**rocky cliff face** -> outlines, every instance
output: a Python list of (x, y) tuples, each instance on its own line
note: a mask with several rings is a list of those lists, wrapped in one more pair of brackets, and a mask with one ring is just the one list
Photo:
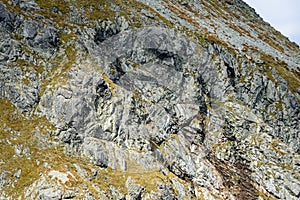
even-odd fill
[(260, 18), (253, 9), (240, 0), (154, 1), (134, 0), (127, 2), (117, 0), (111, 1), (57, 1), (23, 0), (5, 1), (0, 2), (0, 105), (1, 109), (0, 126), (0, 199), (300, 199), (300, 192), (299, 81), (300, 52), (298, 44), (292, 43)]

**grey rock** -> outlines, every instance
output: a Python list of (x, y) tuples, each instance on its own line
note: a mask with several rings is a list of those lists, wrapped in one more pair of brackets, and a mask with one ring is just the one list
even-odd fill
[[(129, 168), (126, 159), (131, 160), (136, 157), (136, 161), (145, 169), (149, 166), (160, 166), (152, 164), (156, 161), (180, 178), (194, 182), (215, 192), (225, 188), (224, 183), (216, 173), (217, 169), (211, 168), (209, 163), (204, 164), (206, 156), (205, 149), (213, 148), (222, 136), (228, 142), (216, 152), (216, 157), (220, 160), (231, 163), (244, 162), (253, 162), (254, 158), (245, 156), (241, 159), (241, 152), (251, 152), (252, 134), (263, 132), (275, 136), (272, 128), (276, 129), (285, 124), (277, 125), (270, 121), (268, 126), (262, 124), (265, 114), (259, 115), (258, 111), (277, 101), (283, 93), (264, 76), (257, 72), (249, 80), (250, 84), (239, 83), (237, 78), (238, 73), (235, 59), (229, 55), (228, 51), (216, 45), (208, 46), (209, 50), (198, 49), (197, 45), (189, 41), (177, 32), (155, 27), (123, 31), (102, 41), (101, 45), (94, 45), (88, 41), (85, 45), (92, 54), (98, 58), (98, 62), (103, 68), (103, 72), (107, 75), (101, 77), (99, 73), (86, 71), (77, 69), (69, 72), (70, 84), (63, 89), (59, 88), (47, 97), (43, 96), (42, 101), (52, 101), (40, 109), (54, 122), (58, 120), (66, 125), (61, 129), (60, 138), (65, 142), (71, 144), (75, 143), (72, 138), (79, 136), (78, 149), (96, 165), (125, 171)], [(286, 194), (284, 189), (279, 193), (275, 193), (276, 186), (283, 183), (274, 181), (264, 181), (263, 184), (267, 191), (279, 197)], [(292, 113), (291, 108), (288, 112), (285, 105), (297, 109), (297, 104), (292, 100), (295, 96), (291, 95), (284, 102), (283, 110), (278, 112), (288, 115)], [(124, 154), (116, 149), (120, 148), (143, 151), (151, 151), (151, 154), (143, 154), (144, 158), (134, 153)], [(218, 70), (206, 51), (217, 54), (220, 61), (224, 60)], [(248, 98), (240, 98), (246, 104), (232, 103), (231, 98), (237, 98), (244, 95), (245, 91)], [(249, 169), (237, 168), (238, 173), (242, 174), (242, 180), (246, 180), (244, 171)], [(268, 147), (261, 145), (254, 152), (265, 151)], [(274, 152), (264, 153), (275, 162)], [(165, 194), (161, 198), (173, 198), (172, 192)], [(255, 170), (254, 177), (258, 177), (259, 173), (268, 174), (263, 169), (263, 173)], [(209, 134), (211, 126), (216, 131)], [(215, 112), (208, 111), (211, 105)], [(291, 127), (288, 132), (292, 136), (293, 132)], [(202, 155), (202, 162), (196, 155)], [(251, 149), (243, 149), (243, 145), (247, 146)], [(195, 55), (196, 50), (202, 57)], [(249, 138), (248, 144), (242, 143)], [(108, 152), (120, 152), (115, 155)], [(204, 117), (210, 125), (205, 124)], [(185, 153), (191, 151), (195, 154)], [(111, 82), (107, 83), (107, 77)], [(229, 196), (224, 194), (224, 198)]]
[(3, 3), (0, 3), (0, 27), (9, 32), (12, 33), (15, 29), (17, 27), (20, 25), (20, 21), (19, 17), (15, 14), (6, 10), (5, 5), (4, 7)]
[(112, 198), (118, 200), (125, 200), (125, 195), (119, 192), (115, 187), (111, 186), (110, 185), (109, 191), (111, 195)]
[(4, 57), (4, 61), (13, 61), (13, 62), (17, 60), (18, 58), (22, 56), (22, 52), (20, 44), (19, 45), (17, 41), (10, 39), (12, 38), (2, 38), (4, 39), (1, 44), (0, 49), (0, 51)]
[(40, 190), (40, 195), (36, 198), (39, 200), (48, 200), (53, 199), (57, 200), (62, 198), (63, 194), (62, 191), (58, 190), (54, 188), (48, 188), (46, 189), (45, 189), (41, 191)]
[(39, 48), (43, 50), (54, 49), (58, 48), (58, 39), (57, 30), (55, 28), (51, 27), (47, 28), (43, 34), (44, 35), (38, 35), (35, 39), (33, 43), (33, 46)]
[(35, 38), (37, 34), (37, 24), (35, 22), (31, 21), (25, 21), (24, 24), (24, 32), (23, 34), (26, 39), (31, 39), (31, 40)]
[[(72, 143), (73, 137), (84, 131), (79, 137), (83, 138), (92, 137), (109, 141), (123, 141), (118, 145), (123, 145), (140, 150), (150, 148), (148, 138), (158, 144), (168, 140), (171, 134), (181, 132), (185, 135), (184, 130), (196, 131), (195, 135), (191, 134), (191, 138), (187, 143), (200, 143), (193, 138), (205, 136), (201, 132), (203, 127), (192, 122), (202, 112), (206, 113), (205, 102), (203, 108), (193, 106), (193, 102), (199, 102), (198, 98), (202, 95), (197, 93), (197, 89), (188, 87), (196, 81), (191, 78), (185, 78), (182, 71), (188, 57), (193, 55), (193, 44), (189, 44), (185, 39), (178, 36), (173, 31), (166, 35), (165, 31), (157, 28), (149, 28), (136, 33), (129, 32), (119, 37), (131, 37), (131, 34), (137, 34), (136, 44), (132, 46), (133, 52), (137, 54), (137, 60), (131, 61), (141, 65), (138, 69), (134, 69), (131, 63), (117, 57), (109, 64), (104, 62), (104, 66), (115, 64), (117, 73), (112, 74), (109, 67), (107, 74), (111, 75), (111, 79), (127, 89), (119, 92), (123, 99), (112, 97), (109, 86), (101, 80), (83, 74), (79, 71), (70, 73), (70, 77), (75, 79), (75, 83), (68, 91), (57, 90), (52, 101), (55, 109), (49, 108), (48, 116), (56, 120), (62, 119), (67, 126), (60, 132), (63, 143)], [(173, 163), (168, 163), (171, 169), (181, 176), (193, 176), (195, 169), (192, 159), (186, 155), (177, 155), (181, 158)], [(95, 163), (101, 166), (107, 166), (106, 151), (89, 140), (83, 140), (87, 144), (82, 146), (85, 154), (93, 157)], [(127, 55), (128, 45), (126, 38), (124, 45), (118, 44), (118, 56)], [(182, 152), (182, 147), (171, 139), (173, 146), (165, 147), (174, 153)], [(109, 40), (109, 46), (105, 44), (108, 39), (102, 45), (100, 55), (109, 53), (104, 48), (117, 48), (111, 45)], [(142, 65), (144, 59), (153, 59), (154, 64), (146, 63)], [(75, 90), (75, 85), (82, 85), (83, 91)], [(164, 158), (171, 161), (177, 157), (176, 156)], [(84, 77), (83, 81), (76, 82), (78, 77)], [(86, 100), (83, 104), (81, 98), (84, 93)], [(145, 137), (145, 132), (149, 133), (150, 138)], [(146, 39), (153, 37), (153, 42)], [(157, 93), (152, 98), (151, 93)], [(130, 105), (124, 109), (123, 105)], [(158, 43), (161, 39), (164, 43)], [(163, 77), (169, 77), (168, 81)], [(152, 124), (147, 128), (148, 123)], [(139, 48), (134, 50), (135, 46)], [(136, 59), (132, 57), (127, 59)], [(201, 98), (200, 102), (205, 100)]]
[[(38, 15), (31, 11), (42, 9), (33, 0), (20, 1), (16, 0), (9, 5), (20, 6), (22, 15), (12, 12), (0, 2), (0, 97), (9, 99), (21, 112), (29, 112), (28, 121), (32, 113), (44, 116), (56, 126), (57, 131), (50, 131), (51, 135), (63, 145), (66, 156), (78, 155), (89, 158), (92, 164), (73, 164), (67, 173), (53, 171), (51, 161), (44, 164), (52, 178), (42, 176), (24, 189), (24, 199), (53, 199), (72, 198), (95, 199), (197, 199), (260, 199), (259, 195), (262, 191), (267, 197), (281, 199), (299, 199), (299, 183), (299, 92), (290, 91), (290, 82), (284, 79), (274, 67), (266, 72), (264, 65), (268, 63), (260, 58), (259, 51), (265, 52), (287, 63), (286, 72), (292, 73), (299, 65), (298, 51), (283, 47), (284, 54), (257, 37), (260, 31), (249, 29), (253, 19), (271, 35), (273, 31), (243, 1), (226, 1), (219, 5), (226, 7), (225, 13), (239, 13), (239, 19), (234, 15), (231, 20), (236, 27), (246, 31), (242, 34), (233, 29), (214, 9), (207, 9), (207, 3), (193, 1), (167, 2), (138, 0), (147, 4), (142, 11), (130, 5), (129, 16), (102, 21), (90, 21), (86, 12), (91, 11), (97, 6), (122, 15), (122, 6), (111, 2), (105, 5), (71, 6), (69, 13), (61, 13), (59, 7), (52, 7)], [(130, 174), (137, 171), (161, 173), (168, 178), (159, 182), (157, 189), (150, 191)], [(112, 169), (128, 178), (124, 186), (128, 192), (122, 193), (124, 188), (110, 186), (103, 192), (109, 182), (109, 176), (105, 173)], [(10, 187), (22, 177), (23, 171), (14, 170), (13, 175), (5, 171), (0, 176), (0, 189)], [(16, 158), (21, 157), (31, 160), (33, 151), (22, 144), (15, 146)], [(44, 12), (59, 17), (66, 16), (67, 27), (60, 27), (56, 20), (42, 16)], [(72, 47), (76, 47), (75, 61), (65, 60), (66, 47)], [(61, 74), (65, 79), (40, 90), (41, 85)], [(201, 31), (215, 34), (229, 46), (224, 45), (210, 37), (198, 35)], [(68, 179), (68, 175), (76, 179), (78, 185), (63, 187)], [(59, 41), (60, 33), (73, 35), (69, 42)], [(246, 44), (253, 48), (253, 53), (242, 52)], [(140, 28), (132, 27), (136, 18), (140, 19)], [(0, 141), (12, 145), (14, 138)], [(1, 199), (11, 198), (1, 190)], [(246, 10), (252, 20), (244, 21)], [(11, 129), (6, 127), (10, 134), (19, 134)], [(281, 43), (290, 44), (288, 40), (282, 38)], [(44, 137), (43, 142), (47, 143), (48, 138)], [(228, 47), (235, 48), (235, 53)], [(242, 35), (249, 32), (248, 36)]]
[(129, 26), (127, 21), (126, 21), (124, 17), (117, 17), (115, 20), (115, 22), (105, 21), (100, 22), (100, 23), (95, 29), (96, 35), (95, 33), (94, 40), (97, 44), (98, 44), (102, 42), (108, 38), (119, 33), (120, 32), (125, 30), (128, 29)]
[(9, 99), (14, 104), (19, 108), (23, 110), (28, 112), (31, 111), (35, 104), (36, 105), (39, 101), (39, 97), (38, 93), (39, 89), (37, 85), (39, 84), (39, 80), (36, 78), (37, 74), (30, 74), (34, 77), (33, 78), (29, 80), (32, 80), (31, 85), (27, 86), (26, 87), (23, 83), (24, 76), (20, 70), (16, 68), (13, 68), (2, 65), (0, 65), (1, 76), (0, 77), (0, 93), (1, 97), (5, 97)]
[(161, 192), (156, 198), (156, 200), (176, 200), (177, 198), (172, 187), (172, 185), (166, 184), (162, 184), (158, 185), (159, 192), (160, 190)]
[(131, 177), (128, 177), (127, 181), (126, 181), (125, 185), (128, 190), (128, 192), (126, 196), (126, 200), (137, 200), (142, 199), (142, 195), (145, 191), (144, 188), (143, 188), (139, 185), (134, 183), (134, 182)]
[(186, 192), (185, 190), (186, 190), (185, 186), (180, 183), (180, 182), (175, 179), (170, 180), (172, 181), (172, 185), (173, 183), (175, 187), (178, 194), (177, 197), (178, 195), (178, 199), (185, 199), (183, 198), (191, 199), (192, 197), (193, 196), (189, 196)]
[(93, 163), (101, 167), (107, 167), (108, 165), (108, 153), (104, 147), (103, 143), (90, 139), (87, 138), (83, 144), (83, 154), (91, 159)]
[[(83, 8), (77, 8), (74, 6), (70, 6), (71, 11), (68, 15), (69, 18), (71, 22), (75, 23), (76, 24), (85, 24), (89, 22), (88, 18), (84, 15), (84, 11), (85, 12)], [(53, 11), (59, 13), (57, 14), (61, 15), (61, 12), (56, 10), (55, 8)]]
[(21, 1), (19, 3), (15, 2), (13, 3), (15, 4), (19, 4), (21, 9), (25, 10), (25, 11), (40, 10), (40, 8), (37, 3), (33, 0), (25, 0)]
[(7, 174), (9, 174), (9, 171), (4, 171), (1, 173), (0, 180), (0, 187), (1, 191), (2, 189), (6, 183), (8, 178), (7, 179)]

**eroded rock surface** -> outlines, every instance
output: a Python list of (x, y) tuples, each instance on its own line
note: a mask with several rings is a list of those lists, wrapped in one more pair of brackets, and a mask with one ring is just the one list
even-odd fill
[[(255, 13), (241, 1), (224, 1), (219, 14), (224, 18), (224, 12), (235, 18), (232, 7), (245, 12), (240, 19), (240, 25), (227, 32), (221, 40), (214, 39), (203, 29), (210, 27), (205, 16), (210, 16), (217, 27), (217, 36), (228, 28), (223, 18), (216, 22), (215, 11), (210, 11), (211, 5), (204, 2), (174, 1), (158, 1), (130, 4), (107, 2), (99, 4), (76, 2), (63, 8), (34, 1), (16, 1), (5, 4), (0, 3), (0, 97), (2, 108), (0, 147), (2, 154), (0, 158), (0, 199), (152, 199), (296, 199), (300, 198), (299, 115), (299, 70), (295, 67), (299, 61), (297, 56), (290, 58), (286, 54), (296, 55), (300, 50), (290, 46), (272, 50), (272, 43), (261, 38), (249, 53), (240, 48), (248, 41), (251, 45), (252, 38), (260, 33), (245, 31), (249, 24), (242, 24), (245, 16), (257, 17)], [(106, 19), (96, 19), (90, 14), (101, 9)], [(232, 37), (238, 38), (236, 48), (232, 50)], [(281, 60), (271, 57), (279, 54), (286, 51)], [(256, 18), (258, 25), (262, 23), (260, 18)], [(201, 14), (197, 14), (196, 10), (202, 10)], [(289, 80), (285, 74), (291, 75)]]

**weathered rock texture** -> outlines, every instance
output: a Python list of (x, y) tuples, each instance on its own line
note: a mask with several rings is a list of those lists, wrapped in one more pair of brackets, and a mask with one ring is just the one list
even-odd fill
[(114, 1), (66, 1), (63, 7), (60, 2), (24, 1), (5, 1), (0, 4), (0, 79), (1, 115), (0, 199), (208, 199), (300, 199), (300, 194), (299, 83), (300, 50), (298, 45), (292, 43), (260, 18), (250, 7), (240, 0), (212, 1), (141, 1), (128, 2)]

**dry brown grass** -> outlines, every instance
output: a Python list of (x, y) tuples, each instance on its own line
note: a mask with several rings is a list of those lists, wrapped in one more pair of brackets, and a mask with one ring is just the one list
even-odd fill
[(278, 75), (280, 76), (288, 82), (288, 88), (293, 92), (297, 92), (297, 91), (300, 86), (300, 80), (298, 75), (289, 70), (289, 69), (286, 63), (282, 61), (276, 60), (270, 55), (263, 52), (261, 52), (261, 60), (264, 61), (264, 65), (263, 65), (267, 76), (272, 80), (274, 80), (270, 73), (272, 73), (269, 71), (273, 68), (275, 68)]
[(194, 27), (198, 29), (200, 27), (198, 22), (195, 20), (193, 18), (187, 11), (178, 5), (172, 4), (169, 2), (171, 1), (163, 0), (163, 3), (173, 12), (179, 16), (177, 17), (179, 17), (183, 19), (193, 26)]
[[(47, 134), (49, 130), (53, 130), (54, 126), (44, 117), (36, 117), (36, 116), (29, 118), (24, 117), (8, 100), (4, 99), (0, 99), (0, 111), (1, 109), (0, 125), (1, 129), (0, 130), (0, 159), (3, 163), (0, 164), (0, 175), (4, 170), (14, 173), (19, 169), (23, 170), (22, 171), (20, 179), (14, 183), (14, 187), (5, 187), (5, 190), (8, 195), (11, 195), (16, 197), (15, 194), (20, 195), (23, 193), (23, 189), (30, 184), (39, 177), (42, 167), (37, 165), (36, 160), (47, 159), (44, 155), (37, 137), (33, 134), (37, 132), (41, 134)], [(27, 149), (30, 153), (30, 160), (22, 153), (19, 155), (15, 155), (15, 145), (22, 145), (23, 149)]]
[(241, 36), (248, 36), (252, 38), (254, 37), (250, 34), (250, 33), (249, 31), (242, 27), (237, 25), (238, 26), (231, 24), (229, 24), (229, 27), (234, 30), (238, 32), (240, 35)]
[(272, 47), (273, 48), (277, 50), (282, 53), (284, 53), (284, 50), (282, 46), (281, 48), (281, 45), (275, 42), (276, 40), (277, 39), (273, 37), (268, 34), (264, 33), (265, 34), (260, 33), (259, 35), (258, 33), (258, 38), (262, 40)]

